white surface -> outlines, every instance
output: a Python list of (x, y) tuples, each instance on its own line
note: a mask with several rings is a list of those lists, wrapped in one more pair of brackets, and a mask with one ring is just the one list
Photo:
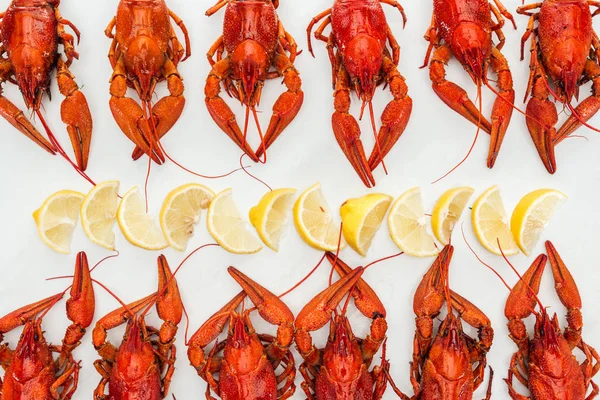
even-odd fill
[[(558, 171), (554, 177), (545, 172), (525, 127), (523, 115), (515, 113), (494, 170), (484, 168), (489, 140), (483, 132), (471, 158), (457, 171), (437, 185), (429, 185), (464, 156), (475, 134), (475, 127), (446, 107), (431, 90), (427, 69), (419, 70), (428, 43), (421, 39), (430, 21), (431, 1), (403, 1), (409, 21), (402, 31), (400, 13), (384, 5), (387, 18), (402, 47), (400, 70), (406, 78), (415, 105), (409, 127), (386, 160), (391, 175), (385, 177), (380, 167), (376, 172), (377, 190), (395, 196), (420, 184), (429, 210), (443, 190), (458, 185), (474, 186), (477, 195), (493, 184), (499, 184), (508, 210), (512, 210), (521, 196), (539, 187), (554, 187), (569, 194), (569, 201), (557, 214), (542, 239), (552, 239), (578, 282), (584, 305), (584, 335), (591, 345), (600, 346), (596, 339), (600, 334), (597, 252), (597, 207), (600, 137), (587, 129), (578, 131), (590, 140), (567, 140), (557, 149)], [(54, 191), (67, 188), (86, 192), (90, 187), (60, 157), (50, 157), (1, 120), (3, 155), (0, 160), (2, 225), (2, 251), (0, 257), (0, 315), (63, 289), (68, 282), (45, 282), (46, 277), (72, 273), (76, 250), (86, 250), (92, 264), (109, 253), (89, 242), (78, 226), (70, 257), (54, 253), (39, 240), (30, 214)], [(252, 166), (252, 171), (275, 187), (295, 187), (302, 190), (319, 180), (332, 208), (337, 208), (345, 199), (368, 193), (339, 149), (331, 129), (332, 98), (330, 67), (324, 44), (317, 42), (315, 60), (305, 51), (296, 62), (304, 80), (305, 104), (298, 117), (269, 151), (269, 164)], [(147, 162), (131, 162), (132, 145), (116, 126), (108, 107), (108, 80), (112, 72), (106, 56), (111, 41), (102, 33), (116, 11), (118, 0), (82, 3), (72, 0), (62, 0), (61, 13), (81, 29), (80, 59), (72, 68), (90, 104), (95, 125), (89, 172), (96, 180), (120, 179), (122, 193), (133, 185), (143, 185)], [(182, 163), (205, 174), (219, 174), (237, 167), (240, 151), (211, 120), (204, 104), (203, 85), (210, 67), (203, 56), (222, 30), (223, 11), (208, 19), (203, 13), (214, 1), (169, 0), (170, 8), (184, 19), (190, 31), (193, 57), (179, 66), (186, 83), (186, 106), (180, 121), (162, 142), (171, 155)], [(322, 256), (304, 244), (290, 225), (278, 255), (267, 249), (254, 256), (234, 256), (212, 247), (193, 257), (177, 278), (190, 316), (192, 332), (239, 290), (225, 269), (232, 264), (278, 294), (300, 280)], [(402, 257), (370, 268), (364, 275), (388, 308), (388, 353), (393, 377), (403, 391), (412, 394), (408, 373), (414, 327), (412, 300), (416, 286), (433, 260)], [(504, 379), (515, 346), (508, 337), (503, 310), (507, 292), (498, 279), (476, 261), (459, 236), (455, 236), (456, 251), (451, 268), (451, 287), (478, 305), (491, 319), (497, 335), (487, 361), (495, 370), (494, 399), (507, 399)], [(121, 256), (102, 265), (94, 274), (128, 303), (156, 290), (156, 254), (131, 247), (118, 232), (117, 243)], [(240, 173), (219, 181), (198, 180), (169, 163), (152, 169), (150, 181), (150, 209), (156, 214), (164, 197), (174, 186), (193, 181), (203, 182), (217, 191), (233, 186), (235, 200), (245, 213), (264, 195), (264, 187)], [(519, 62), (519, 41), (528, 19), (513, 12), (521, 2), (513, 0), (504, 3), (515, 16), (520, 29), (503, 28), (508, 40), (503, 52), (509, 61), (514, 77), (518, 106), (523, 97), (529, 69), (527, 61)], [(305, 29), (311, 18), (329, 5), (329, 1), (292, 2), (283, 0), (278, 11), (281, 18), (302, 49), (306, 49)], [(183, 344), (183, 323), (178, 338), (178, 362), (171, 389), (179, 400), (203, 398), (206, 385), (189, 365)], [(88, 399), (100, 379), (91, 363), (98, 357), (91, 344), (91, 327), (75, 357), (84, 361), (76, 399)], [(329, 269), (325, 265), (306, 284), (284, 299), (295, 314), (325, 285)], [(378, 234), (366, 260), (347, 249), (340, 256), (353, 267), (397, 252), (384, 227)], [(59, 115), (60, 95), (54, 86), (52, 102), (44, 101), (47, 119), (65, 147), (71, 149)], [(67, 325), (62, 302), (44, 320), (48, 340), (58, 343)], [(564, 321), (565, 309), (557, 302), (548, 270), (543, 279), (541, 300)], [(517, 280), (502, 260), (487, 253), (476, 242), (465, 214), (467, 236), (478, 251), (512, 283)], [(266, 128), (272, 103), (283, 89), (276, 80), (266, 84), (261, 119)], [(473, 97), (476, 89), (454, 60), (450, 68), (450, 78), (463, 85)], [(105, 293), (97, 288), (97, 316), (103, 316), (118, 305)], [(202, 221), (189, 249), (211, 241)], [(379, 88), (374, 107), (380, 113), (391, 96)], [(369, 323), (367, 319), (353, 318), (356, 335), (366, 335)], [(367, 120), (362, 123), (365, 146), (370, 150), (374, 142)], [(20, 94), (8, 83), (4, 94), (21, 106)], [(174, 269), (185, 255), (166, 249), (169, 261)], [(511, 260), (523, 272), (532, 260), (519, 255)], [(489, 116), (493, 94), (484, 89), (484, 111)], [(243, 108), (229, 100), (239, 119), (243, 118)], [(124, 330), (118, 329), (110, 337), (117, 343)], [(5, 336), (14, 345), (19, 337), (17, 332)], [(267, 324), (257, 323), (258, 330), (274, 332)], [(316, 338), (324, 345), (325, 329)], [(479, 389), (474, 398), (483, 398), (484, 389)], [(304, 398), (300, 387), (293, 398)], [(158, 324), (155, 312), (148, 320)], [(542, 241), (533, 254), (544, 250)], [(391, 389), (384, 398), (394, 398)], [(587, 85), (581, 95), (590, 93)]]

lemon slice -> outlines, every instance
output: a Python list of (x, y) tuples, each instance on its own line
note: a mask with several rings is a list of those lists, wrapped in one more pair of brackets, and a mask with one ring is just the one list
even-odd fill
[(445, 245), (449, 244), (452, 232), (463, 212), (475, 189), (468, 187), (460, 187), (446, 191), (438, 200), (434, 208), (432, 215), (432, 230), (439, 242)]
[(70, 252), (70, 245), (73, 233), (79, 217), (79, 210), (85, 195), (78, 192), (68, 190), (64, 190), (53, 194), (46, 200), (40, 208), (33, 213), (33, 217), (37, 227), (39, 235), (43, 242), (55, 251), (60, 253), (67, 254)]
[[(472, 223), (475, 234), (482, 246), (494, 254), (501, 255), (503, 253), (508, 256), (517, 254), (519, 251), (512, 234), (508, 226), (508, 220), (501, 196), (497, 186), (493, 186), (486, 191), (475, 201), (472, 211)], [(502, 252), (498, 246), (499, 241)]]
[(250, 210), (249, 214), (250, 222), (256, 229), (261, 239), (268, 247), (277, 252), (279, 248), (280, 241), (284, 230), (287, 225), (288, 219), (287, 215), (293, 204), (293, 198), (297, 189), (284, 189), (272, 190), (264, 196), (257, 205)]
[(123, 197), (117, 211), (117, 220), (121, 230), (126, 239), (133, 245), (149, 250), (160, 250), (169, 246), (161, 230), (153, 217), (146, 212), (145, 203), (143, 198), (139, 192), (139, 188), (136, 186), (126, 193)]
[(207, 215), (207, 220), (208, 230), (217, 242), (225, 249), (230, 252), (237, 254), (249, 254), (256, 253), (262, 249), (261, 243), (251, 231), (247, 222), (243, 219), (232, 198), (232, 190), (228, 189), (215, 196), (210, 204)]
[(343, 231), (344, 237), (349, 245), (362, 256), (366, 256), (375, 235), (384, 219), (393, 199), (389, 195), (375, 193), (369, 194), (360, 198), (350, 199), (343, 204), (340, 209), (343, 225)]
[(388, 223), (390, 234), (392, 239), (401, 250), (408, 255), (419, 257), (428, 257), (435, 256), (439, 251), (436, 246), (433, 238), (427, 229), (428, 223), (423, 207), (420, 189), (417, 187), (410, 190), (400, 196), (393, 204), (388, 217)]
[(566, 201), (567, 197), (564, 193), (551, 189), (539, 189), (524, 196), (519, 202), (513, 212), (511, 219), (511, 229), (518, 246), (522, 250), (525, 255), (529, 256), (531, 251), (538, 241), (545, 228), (546, 228), (557, 207)]
[(214, 192), (202, 185), (193, 183), (181, 186), (175, 189), (168, 194), (163, 204), (159, 218), (161, 228), (169, 245), (179, 251), (185, 251), (188, 242), (194, 233), (194, 228), (199, 222), (202, 210), (208, 209), (210, 203), (214, 196)]
[(118, 181), (108, 181), (96, 185), (85, 197), (82, 203), (80, 212), (82, 225), (85, 233), (92, 242), (110, 250), (115, 250), (115, 235), (113, 231), (113, 227), (116, 222), (116, 217), (119, 201), (118, 196), (118, 192), (120, 184)]
[[(321, 190), (320, 184), (318, 182), (300, 195), (294, 206), (294, 220), (297, 231), (305, 242), (312, 247), (319, 250), (328, 251), (336, 251), (338, 247), (338, 243), (340, 234), (340, 228), (339, 224), (335, 222)], [(341, 242), (340, 248), (345, 247), (345, 243)]]

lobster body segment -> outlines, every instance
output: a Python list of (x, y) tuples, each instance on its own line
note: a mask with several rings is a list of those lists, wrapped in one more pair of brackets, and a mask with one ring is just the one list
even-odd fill
[[(226, 6), (223, 27), (223, 33), (208, 52), (208, 60), (212, 67), (205, 85), (206, 105), (211, 116), (215, 122), (253, 161), (258, 162), (263, 156), (266, 163), (266, 151), (298, 114), (303, 103), (304, 95), (301, 89), (302, 83), (294, 64), (298, 51), (293, 37), (286, 31), (276, 12), (276, 1), (268, 0), (222, 0), (205, 13), (210, 16)], [(256, 108), (260, 103), (265, 80), (282, 78), (287, 91), (280, 95), (273, 106), (273, 113), (268, 127), (263, 136), (258, 120)], [(238, 124), (234, 113), (220, 96), (221, 84), (229, 96), (240, 101), (246, 108), (246, 117), (243, 132)], [(261, 143), (256, 151), (247, 143), (247, 130), (251, 111), (259, 132)]]
[[(342, 151), (366, 187), (375, 187), (375, 180), (372, 172), (382, 163), (384, 158), (391, 150), (406, 128), (412, 111), (412, 100), (409, 96), (405, 80), (398, 70), (400, 55), (400, 47), (393, 34), (385, 16), (381, 3), (391, 5), (399, 11), (406, 23), (405, 11), (396, 0), (335, 0), (333, 6), (313, 18), (307, 29), (310, 53), (314, 55), (311, 39), (312, 30), (320, 21), (324, 20), (314, 33), (315, 38), (326, 43), (332, 70), (332, 76), (334, 91), (334, 112), (332, 116), (332, 126), (335, 137)], [(368, 104), (371, 123), (376, 140), (376, 144), (368, 160), (362, 143), (360, 127), (356, 119), (349, 113), (351, 104), (350, 94), (353, 90), (362, 102), (361, 118)], [(377, 87), (384, 83), (388, 86), (394, 98), (386, 107), (381, 116), (382, 126), (377, 130), (372, 104), (372, 100)], [(331, 24), (331, 34), (325, 35), (323, 31)]]
[[(67, 329), (61, 345), (54, 345), (46, 341), (42, 327), (42, 320), (45, 314), (64, 297), (64, 292), (13, 311), (0, 319), (0, 365), (5, 371), (4, 376), (0, 381), (0, 400), (14, 400), (33, 399), (40, 400), (71, 399), (77, 389), (80, 365), (73, 357), (73, 352), (78, 346), (93, 318), (95, 307), (95, 300), (86, 253), (78, 253), (71, 292), (66, 304), (67, 316), (72, 323)], [(8, 344), (3, 344), (4, 335), (20, 326), (23, 326), (22, 334), (16, 347), (12, 351)]]
[[(77, 168), (81, 172), (86, 170), (91, 145), (92, 129), (92, 119), (87, 101), (75, 81), (75, 76), (68, 70), (74, 59), (80, 57), (75, 50), (75, 38), (64, 30), (67, 25), (75, 32), (78, 41), (80, 33), (72, 23), (62, 17), (59, 11), (60, 0), (13, 0), (7, 10), (1, 14), (0, 29), (0, 84), (7, 82), (16, 84), (20, 89), (27, 109), (37, 114), (42, 119), (40, 111), (44, 94), (50, 95), (51, 75), (55, 70), (59, 91), (65, 98), (61, 105), (61, 118), (66, 125), (76, 159)], [(66, 154), (46, 124), (43, 124), (49, 139), (44, 137), (12, 102), (0, 94), (0, 114), (19, 131), (50, 153), (60, 152), (67, 159)], [(63, 46), (62, 55), (59, 51), (59, 45)]]
[[(592, 17), (598, 13), (592, 14), (590, 7), (598, 8), (598, 4), (584, 0), (546, 0), (542, 2), (519, 7), (517, 12), (529, 17), (528, 27), (521, 41), (521, 59), (524, 59), (524, 46), (531, 37), (530, 53), (531, 52), (529, 81), (525, 101), (529, 98), (526, 111), (528, 129), (542, 161), (548, 172), (552, 174), (556, 172), (555, 146), (584, 124), (595, 115), (600, 108), (600, 42), (592, 24)], [(570, 103), (579, 96), (579, 87), (587, 81), (592, 81), (592, 94), (574, 108)], [(572, 112), (562, 126), (557, 127), (558, 117), (556, 106), (549, 96), (562, 103)]]

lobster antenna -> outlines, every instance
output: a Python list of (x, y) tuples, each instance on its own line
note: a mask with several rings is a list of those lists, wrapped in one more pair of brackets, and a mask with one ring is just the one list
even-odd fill
[(370, 118), (374, 134), (376, 148), (378, 153), (381, 158), (381, 163), (383, 168), (386, 175), (388, 175), (388, 171), (384, 161), (384, 156), (381, 150), (375, 119), (373, 107), (372, 102), (372, 100), (368, 102), (369, 108)]
[(434, 180), (431, 184), (435, 184), (439, 182), (448, 176), (461, 166), (469, 157), (473, 150), (476, 144), (481, 129), (482, 103), (481, 88), (481, 84), (479, 83), (477, 88), (478, 92), (479, 110), (478, 122), (477, 127), (476, 134), (472, 143), (465, 157), (449, 171), (438, 179)]
[(264, 151), (264, 160), (262, 160), (258, 159), (261, 164), (266, 164), (267, 160), (267, 151), (264, 142), (264, 136), (258, 118), (257, 112), (255, 107), (252, 107), (253, 118), (254, 118), (261, 142), (260, 149), (261, 147)]
[(330, 271), (328, 283), (331, 287), (333, 278), (334, 266), (337, 262), (339, 258), (339, 253), (341, 249), (341, 244), (343, 228), (343, 222), (341, 222), (340, 225), (337, 247), (335, 255), (334, 263), (332, 265)]
[(545, 123), (534, 117), (529, 115), (525, 112), (503, 97), (501, 95), (494, 87), (490, 85), (488, 80), (486, 79), (484, 83), (488, 89), (494, 93), (497, 97), (506, 103), (512, 108), (527, 118), (532, 120), (539, 124), (540, 125), (546, 128), (548, 128), (548, 127)]
[(244, 171), (248, 176), (265, 186), (269, 191), (273, 191), (273, 190), (270, 185), (269, 185), (264, 181), (249, 172), (248, 170), (251, 166), (243, 166), (243, 158), (248, 155), (244, 151), (241, 156), (239, 161), (240, 165), (240, 169)]
[(67, 154), (64, 149), (60, 144), (48, 125), (39, 109), (35, 111), (47, 134), (50, 141), (56, 148), (58, 152), (75, 170), (79, 174), (86, 180), (94, 186), (96, 186), (96, 183), (75, 163), (71, 159)]
[(114, 292), (102, 283), (99, 281), (93, 278), (91, 278), (92, 282), (96, 283), (98, 285), (108, 293), (112, 297), (129, 313), (131, 317), (134, 317), (135, 315), (126, 303), (121, 300)]
[(282, 298), (284, 297), (296, 289), (300, 286), (309, 278), (313, 275), (323, 262), (326, 257), (326, 253), (324, 253), (320, 260), (314, 268), (301, 280), (291, 288), (286, 291), (277, 297)]
[[(511, 287), (497, 270), (482, 260), (472, 247), (466, 238), (464, 231), (464, 222), (461, 226), (461, 231), (463, 238), (469, 249), (479, 262), (493, 272), (500, 280), (507, 289), (511, 292), (513, 288)], [(513, 269), (523, 283), (527, 285), (528, 289), (533, 293), (539, 305), (543, 308), (541, 302), (535, 294), (532, 288), (522, 278), (522, 277), (513, 266)], [(533, 309), (529, 309), (533, 314), (538, 315), (538, 313)], [(502, 254), (504, 255), (498, 242), (498, 244)], [(504, 257), (507, 262), (512, 266), (508, 260)]]

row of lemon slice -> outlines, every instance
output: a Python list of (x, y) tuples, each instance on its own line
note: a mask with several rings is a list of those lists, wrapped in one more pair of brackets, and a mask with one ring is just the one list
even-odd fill
[[(71, 191), (61, 191), (48, 198), (34, 216), (40, 236), (45, 243), (58, 252), (68, 253), (74, 229), (80, 216), (84, 231), (93, 242), (108, 249), (115, 250), (114, 223), (118, 222), (121, 231), (127, 240), (134, 245), (149, 250), (159, 250), (170, 246), (181, 251), (185, 250), (203, 211), (207, 210), (207, 228), (216, 241), (228, 251), (239, 254), (256, 253), (262, 249), (262, 243), (277, 252), (287, 224), (289, 211), (293, 205), (294, 225), (304, 241), (318, 250), (333, 251), (347, 244), (361, 255), (366, 255), (376, 234), (386, 217), (391, 238), (400, 249), (409, 255), (420, 257), (436, 256), (439, 249), (434, 237), (443, 245), (448, 244), (454, 229), (474, 192), (473, 188), (461, 187), (448, 190), (438, 200), (431, 215), (425, 213), (420, 188), (413, 188), (395, 200), (386, 194), (375, 193), (346, 201), (340, 208), (341, 224), (334, 218), (318, 183), (304, 191), (294, 203), (295, 189), (278, 189), (267, 193), (249, 213), (250, 222), (261, 240), (257, 238), (233, 201), (231, 188), (217, 194), (202, 185), (193, 183), (178, 187), (169, 193), (163, 203), (157, 224), (154, 218), (146, 212), (146, 203), (136, 186), (119, 199), (119, 182), (111, 181), (97, 185), (86, 195)], [(472, 206), (472, 225), (477, 238), (486, 249), (496, 254), (514, 255), (521, 249), (527, 256), (535, 245), (558, 205), (567, 198), (563, 193), (550, 189), (536, 190), (523, 197), (513, 212), (510, 225), (498, 187), (494, 186), (482, 193)]]

